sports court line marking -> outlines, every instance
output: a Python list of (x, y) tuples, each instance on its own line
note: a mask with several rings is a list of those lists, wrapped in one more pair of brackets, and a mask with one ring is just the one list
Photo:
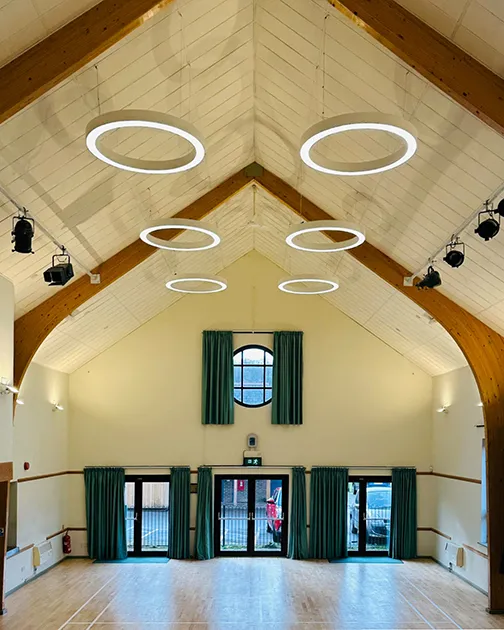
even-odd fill
[(400, 591), (398, 591), (398, 595), (404, 599), (405, 601), (413, 610), (423, 621), (426, 624), (433, 630), (435, 630), (434, 626), (429, 622), (426, 618)]
[(115, 596), (104, 608), (95, 618), (91, 623), (86, 630), (90, 630), (96, 623), (111, 605), (115, 598)]
[(414, 588), (426, 599), (438, 610), (452, 623), (460, 630), (464, 629), (449, 615), (439, 606), (434, 602), (419, 588), (408, 578), (405, 576), (403, 576), (406, 581), (410, 583), (410, 585)]
[[(58, 630), (63, 630), (87, 605), (117, 576), (113, 575), (100, 589), (98, 589), (94, 595), (93, 595), (65, 622)], [(85, 622), (88, 623), (90, 622)]]

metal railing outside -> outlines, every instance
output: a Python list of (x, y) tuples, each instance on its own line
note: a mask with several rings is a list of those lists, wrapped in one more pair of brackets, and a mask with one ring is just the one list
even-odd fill
[(220, 550), (225, 551), (247, 551), (248, 529), (250, 520), (254, 521), (254, 551), (279, 551), (281, 547), (281, 541), (282, 531), (273, 533), (274, 521), (283, 520), (268, 518), (266, 512), (266, 504), (257, 505), (254, 514), (249, 513), (246, 505), (222, 504), (219, 516), (220, 528)]

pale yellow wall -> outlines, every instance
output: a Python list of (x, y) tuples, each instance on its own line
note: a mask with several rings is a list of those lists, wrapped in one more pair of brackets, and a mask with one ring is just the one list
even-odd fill
[[(0, 275), (0, 378), (5, 377), (9, 382), (12, 382), (13, 374), (13, 335), (14, 313), (14, 291), (12, 283)], [(0, 398), (0, 462), (12, 461), (12, 412), (13, 408), (12, 395), (2, 395)]]
[[(483, 429), (474, 426), (483, 424), (482, 408), (477, 405), (480, 399), (475, 380), (469, 366), (434, 378), (433, 393), (433, 464), (435, 472), (481, 480), (481, 460)], [(433, 477), (436, 510), (434, 514), (433, 527), (452, 537), (453, 541), (459, 545), (466, 544), (486, 553), (486, 548), (480, 544), (481, 485), (450, 479)], [(454, 568), (456, 572), (484, 590), (488, 588), (488, 565), (487, 560), (478, 555), (466, 550), (464, 568)], [(445, 547), (447, 540), (436, 535), (435, 546), (435, 557), (444, 564), (448, 563)], [(448, 406), (448, 414), (436, 412), (442, 406)]]
[[(14, 479), (68, 470), (68, 375), (32, 363), (27, 371), (19, 394), (25, 404), (17, 406), (14, 422)], [(18, 483), (17, 524), (17, 546), (21, 548), (31, 544), (38, 544), (68, 524), (68, 476), (59, 476), (40, 480)], [(8, 560), (6, 570), (7, 590), (11, 590), (34, 575), (31, 549)], [(52, 564), (62, 558), (61, 535), (53, 539), (54, 552)], [(53, 411), (53, 403), (60, 403), (65, 409), (60, 412)], [(30, 469), (24, 472), (23, 463), (29, 461)]]
[[(218, 295), (186, 297), (70, 376), (71, 423), (70, 438), (70, 462), (72, 468), (102, 464), (188, 464), (194, 467), (200, 464), (239, 464), (247, 433), (257, 432), (265, 463), (274, 464), (415, 465), (425, 470), (429, 465), (431, 436), (430, 419), (432, 378), (319, 297), (286, 295), (277, 290), (277, 281), (285, 273), (254, 251), (230, 267), (225, 274), (229, 282), (229, 290)], [(200, 421), (201, 361), (202, 330), (213, 329), (299, 329), (304, 331), (305, 382), (305, 425), (301, 427), (278, 427), (270, 424), (270, 405), (259, 410), (236, 407), (235, 425), (227, 427), (202, 426)], [(256, 339), (248, 336), (242, 340), (250, 343)], [(271, 344), (271, 337), (261, 338)]]

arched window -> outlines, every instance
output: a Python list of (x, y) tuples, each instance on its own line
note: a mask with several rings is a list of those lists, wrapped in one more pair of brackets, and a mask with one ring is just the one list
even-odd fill
[(261, 407), (271, 402), (272, 394), (272, 381), (273, 355), (270, 349), (259, 345), (246, 345), (234, 351), (234, 400), (240, 405), (246, 407)]

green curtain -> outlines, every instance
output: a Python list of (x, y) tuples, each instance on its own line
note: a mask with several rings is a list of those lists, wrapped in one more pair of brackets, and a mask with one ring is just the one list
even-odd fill
[(389, 553), (392, 558), (403, 559), (411, 559), (417, 557), (417, 502), (416, 479), (416, 468), (394, 468), (392, 472), (392, 489), (391, 522), (390, 549)]
[(169, 528), (169, 557), (175, 559), (186, 559), (190, 557), (190, 467), (173, 467), (171, 470), (170, 485)]
[(125, 518), (125, 473), (123, 468), (84, 468), (88, 546), (89, 557), (99, 560), (119, 560), (127, 557)]
[(203, 331), (203, 362), (202, 385), (202, 424), (209, 425), (226, 425), (234, 423), (233, 338), (232, 331)]
[(295, 331), (274, 332), (273, 349), (274, 360), (273, 366), (272, 411), (272, 424), (291, 425), (301, 425), (303, 421), (303, 332)]
[(288, 558), (302, 560), (308, 558), (307, 526), (306, 503), (306, 476), (304, 467), (294, 467), (292, 470), (292, 492), (290, 522), (290, 534), (288, 554)]
[(311, 472), (310, 497), (310, 558), (327, 559), (347, 557), (347, 502), (348, 480), (348, 469), (339, 467), (314, 467)]
[(214, 539), (213, 516), (212, 489), (212, 468), (203, 466), (198, 468), (197, 501), (196, 526), (195, 553), (197, 559), (202, 560), (207, 560), (214, 557)]

